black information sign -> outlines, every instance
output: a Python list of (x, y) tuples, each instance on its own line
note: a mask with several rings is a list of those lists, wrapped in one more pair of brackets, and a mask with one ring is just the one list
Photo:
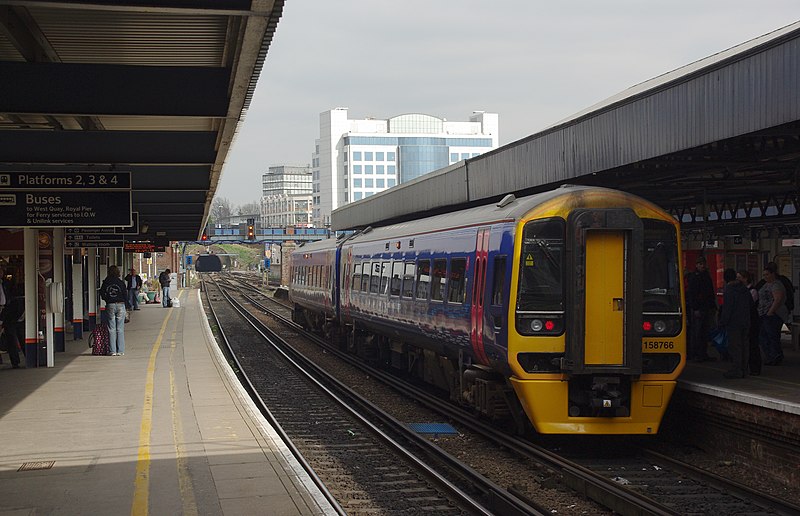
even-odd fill
[(103, 228), (82, 227), (80, 228), (67, 228), (65, 231), (65, 236), (69, 239), (71, 235), (78, 235), (101, 234), (105, 234), (114, 235), (116, 228), (111, 227)]
[[(121, 248), (124, 241), (124, 236), (120, 235), (99, 233), (97, 234), (65, 234), (65, 242), (81, 242), (104, 241), (115, 241), (119, 242)], [(97, 228), (98, 230), (104, 228)]]
[(156, 244), (152, 242), (125, 242), (123, 252), (130, 253), (144, 253), (161, 252), (165, 252), (165, 246)]
[(19, 172), (0, 172), (0, 191), (9, 190), (108, 190), (116, 189), (129, 190), (131, 186), (130, 172), (118, 172), (114, 171), (100, 172), (49, 172), (21, 171)]
[(91, 241), (75, 242), (69, 241), (65, 242), (65, 248), (121, 248), (124, 244), (122, 240), (98, 240), (96, 241)]
[(131, 225), (131, 192), (127, 190), (118, 191), (114, 190), (101, 192), (87, 191), (12, 192), (6, 193), (0, 190), (0, 227), (118, 227)]
[(133, 225), (126, 227), (92, 227), (66, 228), (65, 234), (69, 240), (70, 235), (88, 235), (92, 234), (117, 235), (133, 235), (138, 234), (139, 230), (138, 224), (139, 216), (138, 212), (132, 212)]

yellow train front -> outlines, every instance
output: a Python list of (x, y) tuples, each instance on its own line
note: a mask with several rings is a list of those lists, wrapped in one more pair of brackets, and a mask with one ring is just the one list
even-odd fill
[(671, 216), (651, 203), (625, 193), (601, 189), (578, 189), (536, 205), (518, 221), (514, 237), (514, 259), (508, 313), (509, 324), (507, 339), (509, 380), (531, 422), (539, 433), (574, 434), (655, 434), (659, 426), (685, 361), (686, 334), (683, 313), (683, 295), (678, 224)]

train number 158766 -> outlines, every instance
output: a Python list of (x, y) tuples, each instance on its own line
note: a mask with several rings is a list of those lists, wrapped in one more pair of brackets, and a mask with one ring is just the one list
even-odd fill
[(644, 341), (643, 344), (643, 350), (673, 349), (674, 349), (675, 345), (673, 341)]

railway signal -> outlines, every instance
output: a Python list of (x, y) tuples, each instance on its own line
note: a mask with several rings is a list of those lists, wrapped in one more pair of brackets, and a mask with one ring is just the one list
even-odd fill
[(247, 220), (247, 239), (250, 240), (255, 240), (255, 232), (254, 228), (255, 220), (254, 218), (250, 218), (248, 219)]

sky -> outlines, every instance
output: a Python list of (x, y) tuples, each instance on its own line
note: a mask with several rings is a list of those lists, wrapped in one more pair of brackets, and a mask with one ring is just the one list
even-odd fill
[(259, 201), (262, 175), (273, 164), (310, 164), (315, 141), (319, 136), (319, 114), (335, 107), (348, 107), (350, 119), (374, 118), (384, 119), (407, 113), (423, 113), (455, 121), (467, 121), (474, 110), (498, 113), (500, 145), (520, 140), (634, 85), (800, 20), (800, 3), (796, 0), (676, 0), (659, 2), (640, 0), (402, 0), (287, 0), (250, 105), (229, 152), (217, 192), (234, 206)]

